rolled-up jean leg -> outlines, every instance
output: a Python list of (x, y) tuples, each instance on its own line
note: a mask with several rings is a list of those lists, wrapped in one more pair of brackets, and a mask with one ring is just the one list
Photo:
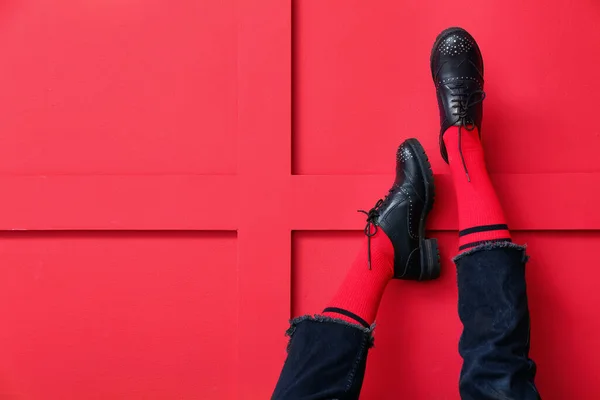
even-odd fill
[(288, 355), (272, 397), (277, 400), (287, 400), (358, 399), (362, 385), (365, 371), (368, 351), (373, 344), (373, 338), (372, 334), (374, 326), (367, 328), (341, 320), (320, 315), (301, 317), (291, 321), (291, 326), (287, 333), (290, 337), (288, 348)]
[(499, 399), (506, 400), (520, 400), (541, 399), (533, 380), (536, 373), (536, 364), (529, 358), (530, 338), (530, 324), (525, 277), (525, 266), (527, 259), (524, 247), (507, 242), (484, 244), (459, 255), (455, 260), (458, 275), (459, 315), (464, 327), (459, 346), (459, 351), (464, 361), (461, 373), (459, 386), (462, 399), (475, 400)]

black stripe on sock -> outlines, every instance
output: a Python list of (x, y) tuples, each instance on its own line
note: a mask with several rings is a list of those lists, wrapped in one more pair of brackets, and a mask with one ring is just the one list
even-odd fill
[(323, 313), (327, 312), (336, 313), (346, 316), (353, 319), (364, 327), (369, 328), (370, 326), (364, 319), (357, 315), (347, 310), (335, 307), (328, 307), (323, 310)]
[(469, 228), (459, 231), (459, 237), (470, 234), (474, 233), (491, 231), (496, 230), (508, 230), (508, 225), (504, 224), (496, 224), (494, 225), (486, 225), (473, 227)]
[(513, 241), (509, 238), (503, 238), (499, 239), (487, 240), (473, 242), (465, 244), (459, 247), (459, 251), (478, 246), (479, 245), (487, 243), (506, 242), (511, 242)]

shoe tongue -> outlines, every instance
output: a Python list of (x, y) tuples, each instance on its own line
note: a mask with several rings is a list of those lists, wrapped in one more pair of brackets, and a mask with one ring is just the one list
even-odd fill
[(462, 94), (466, 92), (467, 88), (468, 89), (466, 84), (464, 82), (458, 81), (460, 82), (455, 82), (448, 84), (448, 87), (455, 92)]
[(451, 84), (447, 85), (449, 90), (455, 95), (462, 96), (463, 98), (467, 96), (472, 92), (474, 88), (469, 85), (468, 82), (456, 82)]

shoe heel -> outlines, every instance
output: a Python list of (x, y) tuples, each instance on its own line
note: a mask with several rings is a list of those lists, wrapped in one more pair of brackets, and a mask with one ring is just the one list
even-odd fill
[(420, 250), (421, 260), (420, 258), (421, 266), (421, 275), (420, 280), (430, 280), (438, 278), (440, 275), (441, 269), (439, 249), (437, 239), (424, 239), (421, 243)]

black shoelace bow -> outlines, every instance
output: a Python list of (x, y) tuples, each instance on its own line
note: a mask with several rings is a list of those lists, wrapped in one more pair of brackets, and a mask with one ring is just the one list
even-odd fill
[[(468, 182), (470, 182), (470, 178), (467, 166), (462, 151), (462, 127), (468, 131), (473, 131), (476, 126), (473, 120), (468, 115), (470, 108), (482, 102), (485, 98), (485, 92), (482, 90), (477, 90), (469, 94), (467, 98), (465, 93), (450, 92), (453, 97), (450, 102), (457, 105), (451, 106), (457, 110), (452, 115), (458, 117), (458, 149)], [(455, 89), (462, 89), (463, 85), (455, 86)], [(478, 98), (472, 98), (478, 94)]]
[[(389, 196), (396, 187), (395, 184), (388, 192), (384, 199), (380, 199), (376, 202), (375, 206), (368, 211), (362, 210), (357, 210), (357, 212), (363, 213), (367, 215), (366, 224), (364, 231), (365, 234), (368, 238), (368, 266), (371, 271), (371, 239), (378, 231), (377, 219), (379, 216), (379, 209), (387, 200)], [(370, 231), (373, 226), (373, 232)]]

